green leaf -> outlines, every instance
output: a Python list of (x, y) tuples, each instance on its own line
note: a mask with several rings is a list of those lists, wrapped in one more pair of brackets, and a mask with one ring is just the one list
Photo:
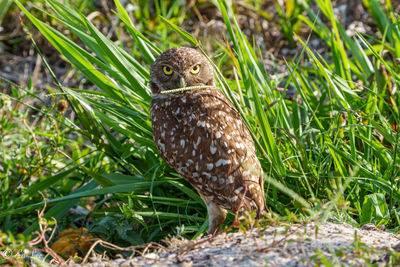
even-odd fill
[[(137, 192), (146, 191), (150, 190), (151, 185), (157, 186), (165, 183), (167, 181), (156, 181), (154, 182), (139, 182), (127, 184), (117, 185), (104, 188), (94, 189), (89, 190), (77, 193), (74, 193), (67, 196), (49, 200), (46, 201), (48, 204), (60, 202), (68, 200), (76, 199), (84, 197), (102, 195), (108, 194), (123, 193)], [(14, 214), (19, 212), (23, 212), (42, 206), (45, 202), (41, 202), (32, 204), (19, 208), (7, 211), (0, 214), (0, 217), (4, 217), (10, 214)]]
[(365, 196), (362, 208), (362, 212), (360, 220), (360, 224), (373, 223), (379, 225), (383, 223), (384, 224), (386, 223), (389, 217), (389, 212), (385, 198), (384, 194), (378, 193), (375, 193)]

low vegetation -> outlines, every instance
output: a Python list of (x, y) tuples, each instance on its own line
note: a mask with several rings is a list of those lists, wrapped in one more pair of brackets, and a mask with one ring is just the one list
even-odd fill
[[(31, 84), (23, 88), (2, 77), (0, 82), (11, 89), (0, 94), (0, 226), (0, 250), (23, 250), (39, 228), (38, 213), (46, 202), (47, 208), (40, 217), (40, 225), (57, 223), (57, 233), (69, 228), (84, 228), (92, 235), (119, 246), (139, 245), (174, 235), (194, 238), (205, 232), (208, 225), (206, 208), (195, 190), (160, 158), (152, 138), (149, 105), (151, 93), (148, 87), (149, 66), (164, 49), (174, 46), (195, 46), (205, 53), (202, 43), (178, 25), (194, 14), (186, 13), (183, 1), (141, 1), (155, 4), (151, 14), (144, 8), (129, 8), (115, 0), (116, 25), (113, 40), (99, 30), (88, 16), (83, 15), (86, 9), (49, 0), (39, 9), (28, 10), (22, 2), (16, 0), (11, 8), (18, 8), (26, 15), (21, 20), (29, 38), (32, 30), (30, 21), (86, 81), (80, 88), (67, 87), (53, 74), (54, 82), (43, 99)], [(300, 47), (293, 57), (284, 58), (286, 73), (267, 72), (262, 56), (263, 52), (243, 30), (236, 17), (236, 7), (220, 0), (211, 2), (218, 8), (227, 31), (219, 33), (228, 41), (207, 40), (215, 50), (207, 55), (214, 64), (218, 86), (234, 104), (251, 131), (265, 174), (265, 192), (271, 217), (265, 221), (294, 219), (343, 222), (356, 226), (373, 223), (394, 232), (400, 227), (399, 152), (400, 21), (389, 0), (383, 6), (378, 0), (364, 0), (363, 4), (376, 25), (376, 35), (356, 33), (351, 37), (336, 17), (330, 0), (317, 0), (312, 8), (310, 1), (299, 2), (287, 0), (284, 8), (276, 4), (280, 20), (274, 22), (283, 32), (289, 45)], [(262, 8), (262, 1), (252, 1), (246, 7), (260, 17), (269, 18)], [(310, 38), (318, 39), (326, 49), (322, 55), (310, 47)], [(307, 27), (308, 35), (299, 35), (299, 29)], [(52, 68), (43, 57), (46, 68), (52, 73)], [(0, 263), (10, 262), (4, 255)], [(231, 213), (227, 225), (234, 220)], [(123, 39), (129, 33), (130, 40)], [(33, 98), (35, 105), (28, 104)]]

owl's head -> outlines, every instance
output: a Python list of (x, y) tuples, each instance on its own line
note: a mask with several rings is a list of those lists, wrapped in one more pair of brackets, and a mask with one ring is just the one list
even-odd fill
[(196, 50), (192, 48), (184, 47), (179, 47), (177, 48), (172, 48), (167, 50), (158, 57), (151, 67), (150, 74), (150, 86), (153, 94), (159, 93), (162, 91), (186, 87), (206, 85), (213, 86), (215, 82), (214, 81), (213, 67), (209, 62), (206, 57)]

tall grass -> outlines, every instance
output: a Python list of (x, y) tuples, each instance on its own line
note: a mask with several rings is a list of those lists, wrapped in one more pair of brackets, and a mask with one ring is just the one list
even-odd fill
[[(400, 54), (399, 23), (391, 8), (383, 9), (376, 0), (364, 0), (382, 35), (381, 39), (360, 34), (351, 39), (335, 18), (330, 0), (317, 2), (322, 14), (328, 18), (331, 28), (327, 27), (305, 2), (301, 7), (308, 15), (296, 15), (329, 46), (331, 62), (309, 48), (307, 41), (295, 36), (304, 48), (295, 58), (287, 59), (288, 77), (277, 78), (266, 71), (259, 51), (251, 45), (241, 30), (231, 6), (220, 0), (215, 3), (221, 11), (229, 40), (220, 59), (231, 58), (235, 80), (227, 79), (218, 68), (218, 58), (213, 59), (218, 86), (234, 104), (253, 135), (265, 174), (267, 203), (273, 213), (283, 216), (291, 213), (346, 222), (356, 225), (371, 222), (397, 230), (400, 223), (398, 216), (400, 195), (398, 186), (399, 168), (398, 136), (399, 114), (399, 66), (395, 60)], [(50, 43), (92, 83), (96, 86), (96, 90), (67, 88), (57, 81), (59, 93), (68, 100), (78, 119), (74, 124), (76, 131), (97, 147), (97, 154), (85, 162), (75, 162), (74, 166), (50, 177), (33, 182), (21, 195), (21, 200), (2, 207), (0, 220), (13, 221), (18, 215), (42, 207), (43, 201), (30, 203), (29, 199), (39, 191), (48, 191), (62, 179), (68, 184), (74, 183), (71, 174), (78, 177), (79, 185), (59, 196), (46, 201), (51, 207), (44, 216), (62, 219), (71, 207), (85, 201), (86, 197), (95, 196), (97, 203), (89, 217), (106, 225), (107, 217), (118, 223), (126, 219), (132, 224), (124, 240), (130, 244), (158, 240), (170, 233), (179, 233), (193, 238), (207, 229), (206, 210), (200, 198), (192, 187), (162, 161), (153, 142), (149, 112), (150, 91), (148, 87), (149, 66), (165, 47), (168, 37), (157, 42), (151, 41), (133, 23), (124, 7), (116, 0), (117, 14), (135, 44), (134, 57), (121, 46), (117, 45), (105, 36), (82, 14), (54, 0), (47, 1), (52, 17), (81, 40), (81, 46), (34, 16), (18, 0), (14, 1)], [(203, 47), (195, 38), (175, 25), (172, 13), (181, 14), (177, 5), (173, 4), (169, 12), (162, 6), (158, 6), (164, 37), (175, 31), (182, 39), (170, 45), (189, 45)], [(289, 86), (296, 88), (297, 97), (292, 100), (284, 97)], [(102, 230), (84, 220), (94, 232)], [(276, 84), (285, 84), (283, 92), (275, 89)], [(24, 231), (28, 235), (36, 228), (35, 224)], [(311, 67), (299, 63), (303, 61), (311, 63)]]

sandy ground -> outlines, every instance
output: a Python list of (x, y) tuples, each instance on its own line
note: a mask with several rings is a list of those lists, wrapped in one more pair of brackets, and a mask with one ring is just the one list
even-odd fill
[[(283, 266), (287, 267), (296, 266), (314, 266), (320, 264), (327, 266), (385, 266), (392, 266), (394, 257), (399, 259), (400, 237), (383, 231), (373, 226), (366, 229), (358, 229), (346, 224), (325, 223), (317, 227), (313, 222), (307, 225), (270, 226), (264, 230), (256, 229), (249, 230), (247, 233), (239, 232), (227, 234), (223, 233), (209, 240), (206, 236), (192, 241), (188, 240), (171, 239), (169, 247), (130, 259), (118, 259), (113, 261), (97, 258), (84, 266), (195, 266)], [(70, 266), (82, 266), (77, 264), (70, 264)], [(326, 265), (327, 262), (333, 265)]]

